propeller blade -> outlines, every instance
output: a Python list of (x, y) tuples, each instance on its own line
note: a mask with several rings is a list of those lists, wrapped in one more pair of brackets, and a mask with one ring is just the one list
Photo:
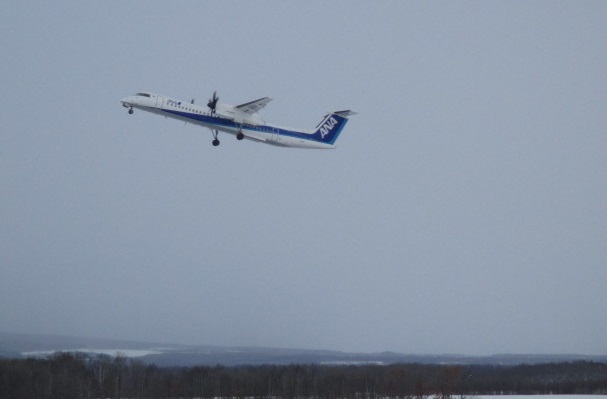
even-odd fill
[(214, 90), (212, 99), (210, 99), (207, 105), (214, 113), (216, 110), (217, 103), (219, 99), (216, 94), (216, 90), (215, 92)]

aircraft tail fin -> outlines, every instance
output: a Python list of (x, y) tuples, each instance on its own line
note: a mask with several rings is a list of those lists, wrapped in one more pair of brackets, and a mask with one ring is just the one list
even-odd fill
[(348, 117), (357, 114), (357, 113), (350, 110), (340, 111), (332, 112), (326, 115), (317, 126), (313, 134), (315, 140), (328, 144), (333, 145), (339, 136), (344, 127), (348, 121)]

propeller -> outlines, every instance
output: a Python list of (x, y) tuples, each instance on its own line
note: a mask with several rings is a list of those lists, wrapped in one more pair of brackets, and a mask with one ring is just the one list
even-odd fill
[(216, 94), (216, 90), (215, 92), (214, 90), (212, 99), (210, 99), (207, 105), (210, 109), (212, 113), (215, 113), (216, 111), (217, 103), (219, 99)]

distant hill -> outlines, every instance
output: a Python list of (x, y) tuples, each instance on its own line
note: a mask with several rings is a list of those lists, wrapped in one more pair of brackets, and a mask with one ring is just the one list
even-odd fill
[(50, 335), (37, 335), (6, 333), (0, 332), (0, 357), (9, 358), (19, 358), (31, 356), (46, 356), (55, 352), (85, 352), (134, 357), (143, 362), (165, 367), (204, 365), (222, 365), (226, 366), (271, 364), (280, 365), (297, 363), (302, 364), (324, 364), (333, 365), (356, 364), (384, 364), (407, 363), (436, 364), (480, 364), (509, 365), (566, 362), (582, 360), (607, 363), (607, 356), (596, 356), (569, 354), (555, 355), (500, 354), (480, 357), (460, 355), (415, 355), (390, 352), (372, 353), (349, 353), (341, 351), (243, 347), (194, 346), (157, 343)]

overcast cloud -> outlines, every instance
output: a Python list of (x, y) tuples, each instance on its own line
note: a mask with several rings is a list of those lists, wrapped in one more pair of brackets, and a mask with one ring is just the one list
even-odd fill
[[(143, 1), (65, 2), (5, 1), (0, 4), (0, 331), (50, 333), (190, 344), (263, 346), (416, 353), (607, 353), (607, 207), (607, 3), (603, 1), (264, 2), (189, 2)], [(118, 100), (139, 91), (151, 91), (204, 104), (215, 89), (226, 103), (237, 104), (268, 96), (275, 99), (261, 113), (268, 122), (311, 129), (328, 110), (356, 109), (333, 151), (281, 149), (223, 136), (221, 147), (213, 148), (209, 130), (141, 112), (129, 116)]]

